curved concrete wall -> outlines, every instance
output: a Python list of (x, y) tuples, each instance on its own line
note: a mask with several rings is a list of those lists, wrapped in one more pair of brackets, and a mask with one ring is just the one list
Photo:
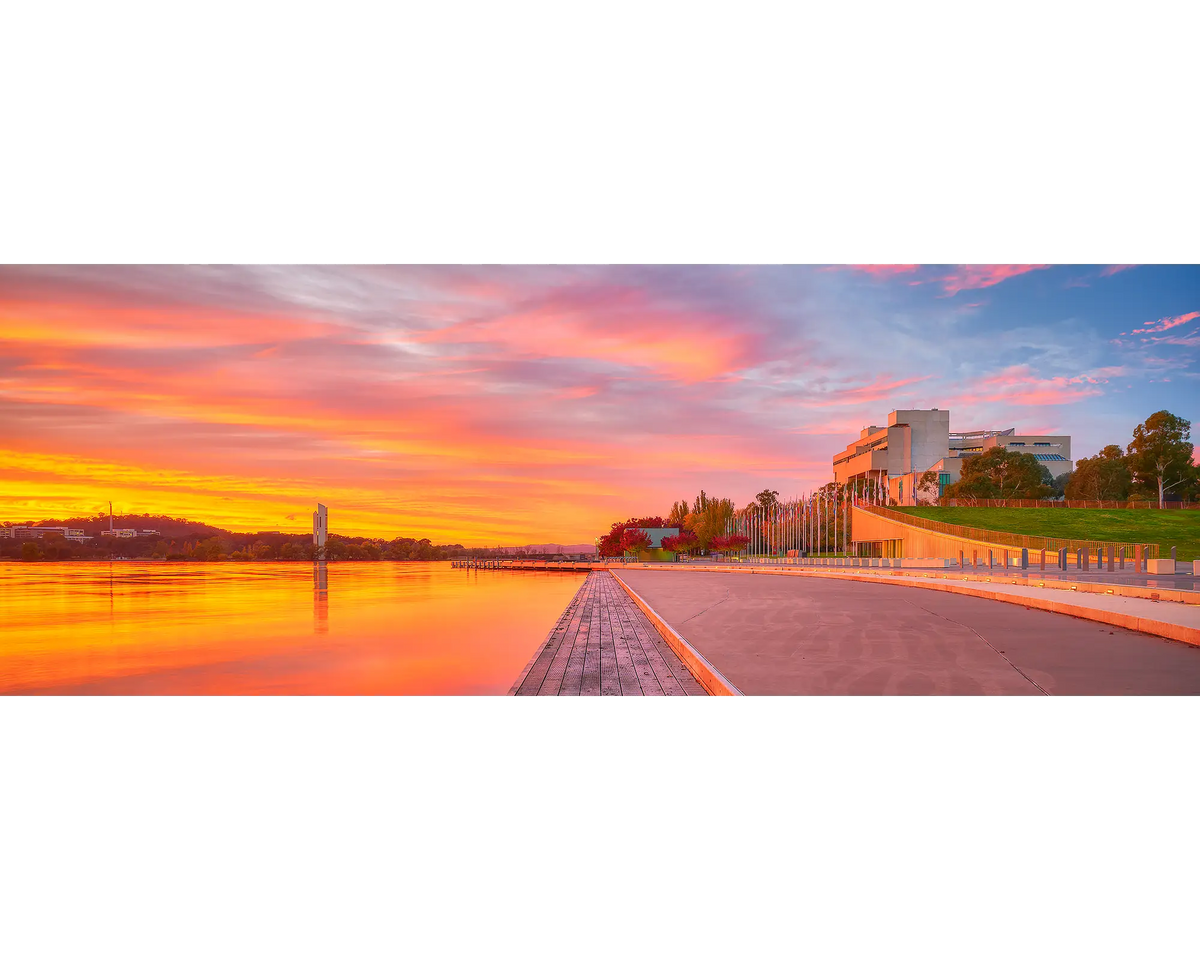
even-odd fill
[[(852, 542), (903, 540), (903, 555), (907, 557), (940, 557), (957, 559), (961, 550), (969, 562), (976, 551), (982, 562), (986, 562), (987, 551), (991, 550), (997, 563), (1003, 564), (1003, 557), (1007, 555), (1011, 564), (1019, 566), (1022, 548), (999, 545), (987, 541), (964, 538), (926, 530), (852, 507)], [(1030, 566), (1040, 564), (1040, 550), (1030, 549)], [(1047, 565), (1057, 562), (1052, 551), (1047, 553)]]

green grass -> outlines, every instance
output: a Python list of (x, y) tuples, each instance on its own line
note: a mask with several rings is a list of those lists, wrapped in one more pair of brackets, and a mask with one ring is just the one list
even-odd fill
[(1200, 559), (1200, 510), (1031, 508), (944, 507), (900, 507), (900, 511), (940, 522), (1025, 535), (1070, 539), (1157, 543), (1163, 557), (1169, 557), (1171, 545), (1176, 547), (1178, 561)]

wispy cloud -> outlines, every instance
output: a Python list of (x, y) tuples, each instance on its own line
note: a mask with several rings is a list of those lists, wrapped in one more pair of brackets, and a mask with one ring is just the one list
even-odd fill
[(1194, 311), (1189, 313), (1161, 318), (1143, 327), (1131, 330), (1129, 335), (1161, 333), (1188, 323), (1200, 316), (1200, 311)]
[(1111, 264), (1103, 268), (1100, 275), (1104, 278), (1126, 270), (1133, 269), (1139, 265), (1133, 264)]

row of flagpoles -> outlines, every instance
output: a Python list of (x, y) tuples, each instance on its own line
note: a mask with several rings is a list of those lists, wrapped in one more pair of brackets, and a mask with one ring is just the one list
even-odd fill
[(749, 542), (744, 552), (752, 557), (786, 554), (791, 549), (809, 556), (832, 553), (849, 554), (851, 540), (850, 507), (865, 504), (886, 505), (889, 501), (886, 481), (872, 478), (847, 485), (833, 486), (805, 494), (793, 500), (777, 503), (765, 509), (756, 503), (736, 513), (726, 525), (725, 536), (745, 536)]

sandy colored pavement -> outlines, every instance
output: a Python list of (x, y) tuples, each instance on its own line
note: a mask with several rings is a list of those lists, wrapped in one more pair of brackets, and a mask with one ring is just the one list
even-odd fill
[[(717, 573), (629, 569), (620, 576), (744, 694), (1059, 694), (1200, 694), (1200, 647), (1019, 605), (910, 587), (817, 577), (740, 575)], [(1184, 605), (1124, 600), (1173, 612)], [(1096, 597), (1108, 604), (1121, 598)]]

